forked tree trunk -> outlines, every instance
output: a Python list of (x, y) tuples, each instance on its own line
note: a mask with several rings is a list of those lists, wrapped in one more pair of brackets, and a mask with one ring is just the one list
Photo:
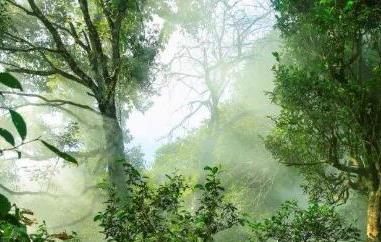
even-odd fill
[(380, 242), (381, 240), (381, 233), (380, 235), (381, 227), (381, 220), (380, 222), (381, 216), (381, 187), (379, 187), (376, 191), (372, 191), (369, 195), (367, 217), (367, 241), (370, 242)]

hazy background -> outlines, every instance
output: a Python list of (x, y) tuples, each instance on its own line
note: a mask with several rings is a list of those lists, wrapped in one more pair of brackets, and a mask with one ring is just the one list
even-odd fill
[[(191, 111), (186, 104), (200, 97), (188, 87), (169, 75), (174, 69), (196, 74), (200, 69), (191, 63), (180, 61), (183, 65), (176, 64), (170, 69), (158, 71), (155, 85), (158, 94), (143, 100), (151, 104), (146, 111), (130, 110), (121, 105), (121, 120), (125, 135), (125, 145), (134, 161), (144, 163), (145, 172), (152, 177), (154, 183), (162, 182), (165, 174), (176, 172), (187, 176), (190, 183), (195, 184), (203, 179), (203, 167), (207, 165), (221, 165), (224, 185), (227, 189), (227, 198), (236, 204), (238, 208), (255, 219), (267, 218), (284, 200), (297, 199), (303, 204), (307, 201), (299, 185), (301, 180), (295, 169), (279, 165), (271, 156), (264, 146), (263, 139), (273, 127), (269, 117), (277, 114), (278, 108), (271, 103), (266, 93), (273, 88), (273, 74), (271, 68), (275, 61), (272, 53), (282, 47), (277, 31), (273, 30), (274, 14), (270, 13), (258, 23), (260, 28), (251, 37), (251, 45), (243, 49), (251, 56), (232, 68), (233, 77), (218, 107), (220, 113), (221, 127), (212, 145), (208, 137), (208, 122), (211, 113), (204, 107), (197, 112), (170, 136), (167, 134)], [(105, 146), (102, 142), (101, 120), (97, 114), (74, 108), (65, 110), (43, 106), (28, 105), (19, 108), (33, 128), (27, 136), (32, 137), (41, 134), (68, 151), (72, 151), (81, 163), (79, 167), (68, 165), (44, 151), (43, 147), (29, 146), (25, 147), (26, 155), (19, 161), (14, 156), (4, 157), (6, 161), (0, 164), (0, 183), (19, 192), (30, 191), (36, 194), (13, 194), (12, 198), (16, 203), (35, 211), (38, 221), (45, 219), (49, 228), (56, 232), (64, 229), (77, 231), (85, 241), (102, 241), (102, 235), (94, 232), (100, 230), (92, 219), (96, 212), (101, 210), (104, 194), (94, 187), (105, 177), (106, 166), (101, 154)], [(76, 91), (66, 92), (65, 83), (57, 79), (51, 79), (41, 87), (51, 97), (60, 97), (94, 106), (93, 100), (87, 96), (80, 95), (82, 87), (78, 86)], [(168, 64), (172, 58), (188, 44), (195, 42), (188, 35), (175, 29), (158, 60), (159, 66)], [(241, 228), (234, 228), (218, 235), (217, 241), (247, 241), (249, 232)], [(353, 201), (348, 205), (359, 207), (358, 211), (363, 212), (361, 198)], [(195, 194), (187, 194), (186, 203), (191, 207), (195, 199)], [(36, 103), (34, 99), (19, 100), (14, 98), (13, 104), (18, 105), (27, 102)], [(203, 88), (205, 84), (190, 79), (193, 88)], [(258, 1), (258, 5), (269, 6), (269, 1)], [(246, 14), (264, 14), (263, 8), (254, 13), (250, 11)], [(240, 1), (242, 9), (251, 1)], [(356, 217), (356, 214), (351, 214), (348, 218)], [(25, 85), (31, 90), (36, 87)], [(357, 221), (362, 226), (364, 221)], [(10, 124), (2, 121), (5, 126)]]

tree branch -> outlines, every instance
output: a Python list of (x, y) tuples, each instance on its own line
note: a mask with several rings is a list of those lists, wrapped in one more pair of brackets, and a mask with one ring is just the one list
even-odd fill
[(54, 198), (58, 198), (58, 196), (47, 192), (41, 191), (16, 191), (12, 190), (1, 184), (0, 183), (0, 188), (2, 189), (6, 192), (11, 195), (17, 196), (28, 195), (39, 195), (46, 196)]
[[(102, 70), (102, 74), (100, 74), (104, 77), (99, 79), (101, 87), (105, 86), (104, 80), (108, 80), (109, 76), (107, 68), (107, 59), (103, 52), (101, 40), (99, 34), (90, 17), (87, 0), (78, 0), (83, 16), (85, 22), (89, 33), (90, 41), (92, 48), (96, 58), (92, 64), (96, 65), (100, 64), (101, 65), (100, 69)], [(99, 68), (96, 66), (92, 69), (97, 73)]]
[(81, 70), (73, 57), (66, 48), (57, 29), (54, 26), (52, 22), (50, 22), (37, 6), (34, 0), (28, 0), (28, 2), (33, 12), (31, 13), (26, 13), (35, 16), (39, 19), (50, 33), (51, 34), (59, 52), (73, 72), (81, 78), (81, 83), (94, 91), (96, 90), (96, 88), (91, 79), (83, 70)]
[(30, 97), (34, 97), (42, 100), (50, 104), (57, 105), (69, 105), (85, 109), (93, 112), (97, 114), (100, 112), (87, 105), (85, 105), (73, 102), (68, 100), (56, 99), (49, 99), (41, 95), (35, 94), (18, 92), (8, 91), (1, 91), (0, 89), (0, 94), (7, 95), (14, 95)]

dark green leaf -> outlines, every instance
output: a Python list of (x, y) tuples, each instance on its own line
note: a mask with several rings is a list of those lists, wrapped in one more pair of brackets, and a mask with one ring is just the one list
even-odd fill
[(96, 215), (93, 219), (93, 221), (98, 221), (102, 219), (102, 215), (100, 214)]
[(193, 187), (196, 189), (199, 189), (204, 190), (204, 186), (201, 184), (197, 184)]
[(13, 136), (8, 130), (1, 128), (0, 129), (0, 136), (2, 136), (7, 142), (13, 146), (15, 146), (15, 141)]
[(9, 201), (4, 195), (0, 194), (0, 216), (3, 216), (7, 215), (11, 208), (11, 203)]
[(203, 170), (208, 170), (212, 171), (212, 168), (208, 166), (207, 166), (203, 168), (205, 169)]
[(11, 115), (12, 121), (22, 140), (25, 140), (27, 133), (27, 129), (26, 124), (23, 118), (20, 114), (15, 111), (10, 109), (9, 111)]
[(272, 52), (272, 54), (275, 58), (278, 63), (280, 59), (279, 54), (278, 52)]
[(60, 157), (67, 161), (75, 164), (78, 165), (78, 161), (73, 157), (70, 155), (66, 153), (61, 151), (52, 145), (48, 143), (43, 140), (40, 141), (50, 150), (56, 154)]
[(215, 174), (218, 172), (218, 167), (213, 167), (212, 169), (212, 173)]
[(0, 73), (0, 83), (1, 83), (11, 88), (13, 88), (18, 89), (22, 91), (23, 90), (21, 85), (19, 81), (14, 77), (11, 74), (7, 73)]

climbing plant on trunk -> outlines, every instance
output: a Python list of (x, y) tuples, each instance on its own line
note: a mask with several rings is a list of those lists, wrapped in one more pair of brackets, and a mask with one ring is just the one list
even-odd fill
[[(331, 202), (345, 202), (351, 190), (367, 194), (368, 202), (367, 236), (369, 241), (381, 241), (381, 121), (381, 80), (380, 76), (381, 56), (381, 4), (377, 1), (350, 1), (346, 0), (336, 1), (327, 0), (317, 1), (304, 1), (274, 0), (273, 4), (277, 12), (277, 26), (281, 33), (285, 42), (284, 53), (273, 53), (278, 62), (275, 68), (275, 88), (271, 95), (272, 100), (281, 107), (280, 115), (275, 118), (276, 129), (267, 139), (267, 145), (276, 157), (283, 163), (299, 167), (307, 179), (307, 189), (311, 195), (317, 195), (317, 190), (324, 191)], [(318, 199), (322, 193), (314, 198)]]
[(125, 1), (121, 0), (112, 1), (102, 0), (74, 0), (54, 1), (46, 0), (40, 1), (30, 0), (23, 2), (8, 0), (4, 0), (7, 6), (8, 16), (11, 27), (3, 35), (0, 48), (3, 54), (0, 63), (6, 67), (9, 72), (27, 74), (34, 80), (40, 77), (58, 76), (65, 80), (81, 84), (88, 89), (86, 93), (94, 98), (104, 121), (105, 141), (108, 147), (108, 171), (113, 182), (119, 184), (123, 182), (121, 168), (114, 161), (124, 157), (123, 134), (117, 114), (119, 99), (134, 105), (137, 92), (142, 90), (149, 91), (150, 87), (149, 69), (153, 64), (161, 42), (161, 35), (159, 29), (152, 23), (153, 9), (148, 1), (142, 0)]

